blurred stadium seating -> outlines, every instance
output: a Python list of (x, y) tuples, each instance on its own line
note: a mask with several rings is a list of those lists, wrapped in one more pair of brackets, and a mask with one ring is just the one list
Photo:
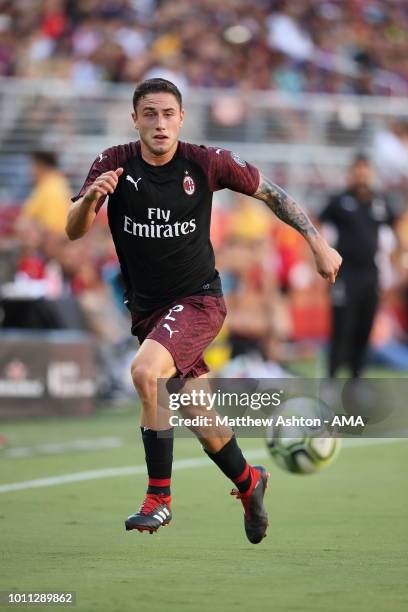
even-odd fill
[(0, 0), (1, 15), (0, 74), (32, 78), (47, 77), (61, 77), (88, 88), (104, 79), (110, 82), (134, 82), (152, 73), (169, 74), (182, 86), (226, 87), (237, 86), (247, 89), (275, 89), (297, 93), (301, 91), (314, 92), (372, 94), (405, 93), (407, 88), (407, 7), (405, 1), (318, 0), (225, 0), (221, 3), (215, 0), (68, 0)]
[[(263, 92), (234, 90), (190, 89), (185, 97), (187, 113), (182, 139), (231, 148), (261, 168), (312, 209), (320, 208), (325, 196), (325, 189), (338, 189), (344, 184), (345, 170), (356, 150), (365, 150), (377, 161), (385, 187), (405, 190), (408, 180), (408, 110), (405, 98), (394, 97), (388, 98), (317, 94), (284, 94), (277, 92)], [(41, 149), (59, 151), (62, 168), (70, 180), (74, 191), (79, 188), (93, 159), (105, 148), (116, 142), (127, 142), (137, 137), (130, 117), (133, 86), (100, 84), (96, 91), (87, 92), (64, 81), (0, 79), (0, 98), (0, 198), (3, 205), (17, 203), (26, 196), (30, 186), (29, 153)]]
[[(0, 0), (0, 216), (1, 282), (10, 283), (27, 271), (27, 254), (35, 259), (36, 281), (47, 280), (48, 292), (52, 276), (53, 299), (71, 296), (86, 319), (81, 327), (98, 340), (101, 360), (109, 371), (127, 349), (128, 321), (120, 305), (120, 279), (103, 212), (91, 235), (73, 246), (62, 237), (48, 236), (40, 226), (29, 245), (16, 230), (15, 219), (32, 186), (30, 153), (39, 150), (58, 152), (62, 173), (68, 178), (73, 192), (79, 188), (93, 159), (106, 147), (137, 138), (130, 119), (132, 93), (135, 82), (145, 77), (162, 75), (178, 83), (184, 95), (187, 114), (182, 139), (233, 149), (294, 195), (313, 216), (323, 205), (328, 193), (343, 187), (347, 165), (357, 150), (369, 153), (378, 169), (378, 186), (387, 190), (401, 215), (398, 249), (394, 240), (385, 238), (382, 263), (384, 298), (373, 340), (380, 346), (406, 348), (408, 254), (408, 109), (405, 96), (408, 89), (408, 10), (405, 2), (314, 1), (274, 1), (204, 0), (172, 2), (165, 0), (41, 0), (30, 2)], [(223, 336), (208, 355), (213, 365), (220, 366), (228, 356), (256, 351), (266, 360), (283, 363), (310, 354), (309, 341), (317, 345), (326, 339), (329, 327), (327, 287), (314, 273), (304, 240), (264, 211), (258, 203), (222, 191), (215, 196), (213, 239), (229, 305), (229, 341)], [(123, 384), (114, 375), (110, 389)]]

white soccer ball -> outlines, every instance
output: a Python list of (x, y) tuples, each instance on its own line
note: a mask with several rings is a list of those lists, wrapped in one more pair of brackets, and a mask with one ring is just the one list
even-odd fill
[(275, 417), (276, 424), (269, 427), (266, 432), (266, 443), (269, 453), (279, 467), (292, 473), (301, 474), (308, 474), (315, 473), (332, 463), (341, 448), (341, 439), (332, 437), (329, 425), (331, 418), (331, 412), (326, 405), (313, 398), (307, 397), (295, 397), (289, 399), (281, 405), (279, 412)]

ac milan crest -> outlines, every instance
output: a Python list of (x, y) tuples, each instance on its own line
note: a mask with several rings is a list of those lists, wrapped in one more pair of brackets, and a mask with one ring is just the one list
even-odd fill
[(187, 175), (186, 175), (183, 180), (183, 187), (186, 194), (190, 196), (194, 194), (195, 190), (195, 183), (191, 176)]

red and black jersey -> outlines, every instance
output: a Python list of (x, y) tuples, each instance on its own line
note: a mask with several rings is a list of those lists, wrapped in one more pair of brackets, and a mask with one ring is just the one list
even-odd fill
[[(123, 166), (124, 170), (114, 194), (109, 196), (108, 207), (109, 224), (125, 282), (127, 299), (132, 312), (152, 311), (185, 296), (200, 294), (221, 295), (221, 288), (215, 265), (214, 254), (210, 239), (210, 223), (213, 192), (225, 188), (249, 195), (254, 194), (259, 184), (259, 171), (230, 151), (180, 142), (173, 158), (166, 165), (152, 166), (142, 159), (139, 141), (109, 148), (99, 155), (93, 164), (82, 188), (73, 201), (81, 197), (96, 178), (103, 173)], [(103, 203), (103, 197), (98, 203), (97, 211)]]

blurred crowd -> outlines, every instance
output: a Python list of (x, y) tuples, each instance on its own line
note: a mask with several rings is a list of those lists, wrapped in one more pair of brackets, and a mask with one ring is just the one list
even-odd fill
[(0, 295), (1, 299), (0, 317), (3, 327), (9, 328), (53, 330), (58, 329), (88, 331), (95, 339), (100, 370), (99, 391), (104, 397), (122, 389), (123, 364), (130, 341), (128, 313), (123, 303), (123, 288), (117, 259), (107, 223), (106, 213), (102, 212), (92, 231), (81, 242), (71, 242), (64, 233), (71, 190), (67, 180), (57, 166), (57, 159), (54, 153), (41, 151), (33, 154), (32, 163), (33, 189), (21, 207), (14, 210), (9, 232), (1, 237)]
[(401, 0), (235, 0), (79, 0), (0, 0), (0, 75), (33, 78), (58, 77), (89, 88), (100, 81), (133, 83), (143, 78), (159, 75), (174, 81), (184, 93), (189, 86), (212, 87), (238, 87), (246, 89), (269, 89), (287, 92), (315, 92), (373, 94), (405, 93), (408, 85), (408, 3)]

